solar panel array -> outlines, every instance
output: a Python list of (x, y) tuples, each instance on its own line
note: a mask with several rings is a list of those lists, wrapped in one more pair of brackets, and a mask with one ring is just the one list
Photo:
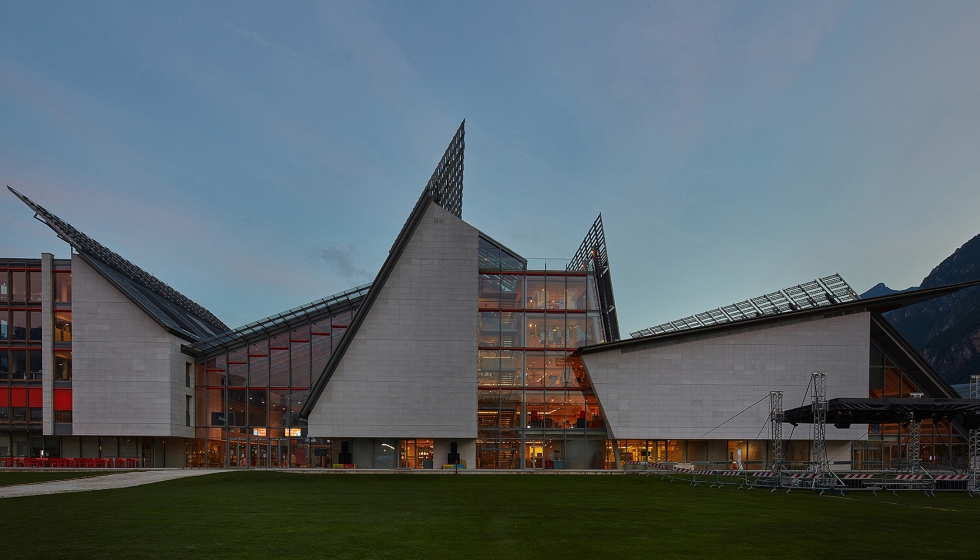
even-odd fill
[(91, 256), (112, 268), (131, 280), (171, 302), (209, 325), (214, 333), (228, 330), (227, 326), (207, 310), (126, 259), (107, 248), (20, 193), (8, 186), (10, 191), (35, 212), (36, 217), (51, 228), (60, 237), (67, 242), (77, 251)]
[(860, 299), (858, 295), (838, 273), (784, 289), (666, 323), (632, 332), (631, 337), (636, 338), (656, 335), (745, 320), (848, 302)]

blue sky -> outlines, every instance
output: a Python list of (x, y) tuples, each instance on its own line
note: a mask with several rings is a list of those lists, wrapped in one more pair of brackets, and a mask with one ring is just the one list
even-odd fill
[[(980, 2), (682, 2), (296, 3), (207, 2), (125, 3), (6, 3), (0, 12), (0, 183), (9, 184), (214, 312), (234, 326), (370, 281), (461, 119), (467, 122), (464, 219), (527, 257), (571, 257), (598, 212), (604, 218), (621, 325), (627, 332), (839, 271), (860, 293), (880, 281), (898, 289), (919, 283), (932, 268), (980, 229)], [(9, 193), (0, 193), (0, 256), (67, 255), (70, 250)]]

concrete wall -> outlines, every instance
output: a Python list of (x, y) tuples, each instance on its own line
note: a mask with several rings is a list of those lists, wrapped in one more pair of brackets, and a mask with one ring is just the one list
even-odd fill
[(42, 428), (44, 435), (54, 435), (54, 377), (54, 337), (53, 304), (54, 299), (53, 278), (53, 255), (49, 253), (42, 253), (41, 260), (42, 288), (42, 378), (43, 421)]
[(309, 418), (309, 434), (314, 437), (475, 438), (477, 434), (477, 347), (478, 231), (436, 204), (431, 204), (334, 374), (316, 404)]
[(193, 388), (185, 388), (184, 363), (190, 360), (179, 351), (183, 340), (172, 335), (138, 307), (77, 255), (72, 255), (73, 292), (72, 314), (73, 324), (73, 435), (161, 436), (193, 437), (193, 428), (185, 425), (185, 395), (192, 395)]
[[(800, 406), (813, 371), (827, 372), (827, 397), (868, 397), (870, 314), (858, 314), (779, 325), (703, 339), (622, 351), (617, 349), (582, 356), (615, 439), (755, 439), (768, 418), (769, 410), (768, 394), (772, 390), (784, 390), (784, 410)], [(860, 438), (865, 430), (859, 427), (841, 431), (829, 425), (827, 439), (848, 440)], [(810, 439), (810, 427), (784, 425), (784, 439)], [(760, 399), (760, 403), (719, 428), (707, 433)], [(768, 426), (760, 438), (768, 439)]]

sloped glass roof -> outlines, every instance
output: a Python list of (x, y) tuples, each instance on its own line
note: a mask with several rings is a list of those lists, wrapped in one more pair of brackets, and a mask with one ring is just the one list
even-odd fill
[(732, 304), (630, 333), (632, 338), (637, 338), (750, 319), (848, 302), (860, 300), (858, 295), (838, 273), (825, 277)]

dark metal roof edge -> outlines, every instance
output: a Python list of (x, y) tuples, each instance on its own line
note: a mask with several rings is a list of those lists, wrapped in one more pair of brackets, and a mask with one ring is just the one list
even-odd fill
[(175, 329), (161, 321), (153, 311), (149, 309), (141, 302), (130, 294), (128, 290), (102, 271), (100, 267), (94, 263), (95, 257), (90, 256), (85, 253), (77, 252), (76, 254), (101, 276), (155, 322), (169, 333), (189, 342), (194, 342), (196, 341), (192, 334)]
[(385, 284), (429, 206), (435, 201), (427, 188), (422, 194), (396, 240), (383, 265), (363, 300), (355, 315), (321, 373), (311, 388), (309, 396), (299, 414), (301, 418), (308, 418), (312, 410), (339, 364), (378, 297)]
[(767, 315), (762, 317), (739, 321), (735, 321), (691, 329), (587, 346), (578, 349), (573, 355), (580, 355), (631, 347), (659, 341), (681, 339), (746, 327), (793, 320), (808, 316), (831, 315), (859, 311), (883, 313), (939, 297), (951, 294), (964, 289), (980, 285), (980, 280), (975, 280), (909, 292), (903, 292), (881, 296), (791, 312)]
[(876, 313), (872, 315), (872, 319), (885, 333), (906, 355), (919, 369), (928, 379), (934, 383), (943, 391), (950, 395), (945, 398), (959, 398), (959, 394), (946, 379), (928, 363), (925, 359), (897, 329), (884, 317)]

